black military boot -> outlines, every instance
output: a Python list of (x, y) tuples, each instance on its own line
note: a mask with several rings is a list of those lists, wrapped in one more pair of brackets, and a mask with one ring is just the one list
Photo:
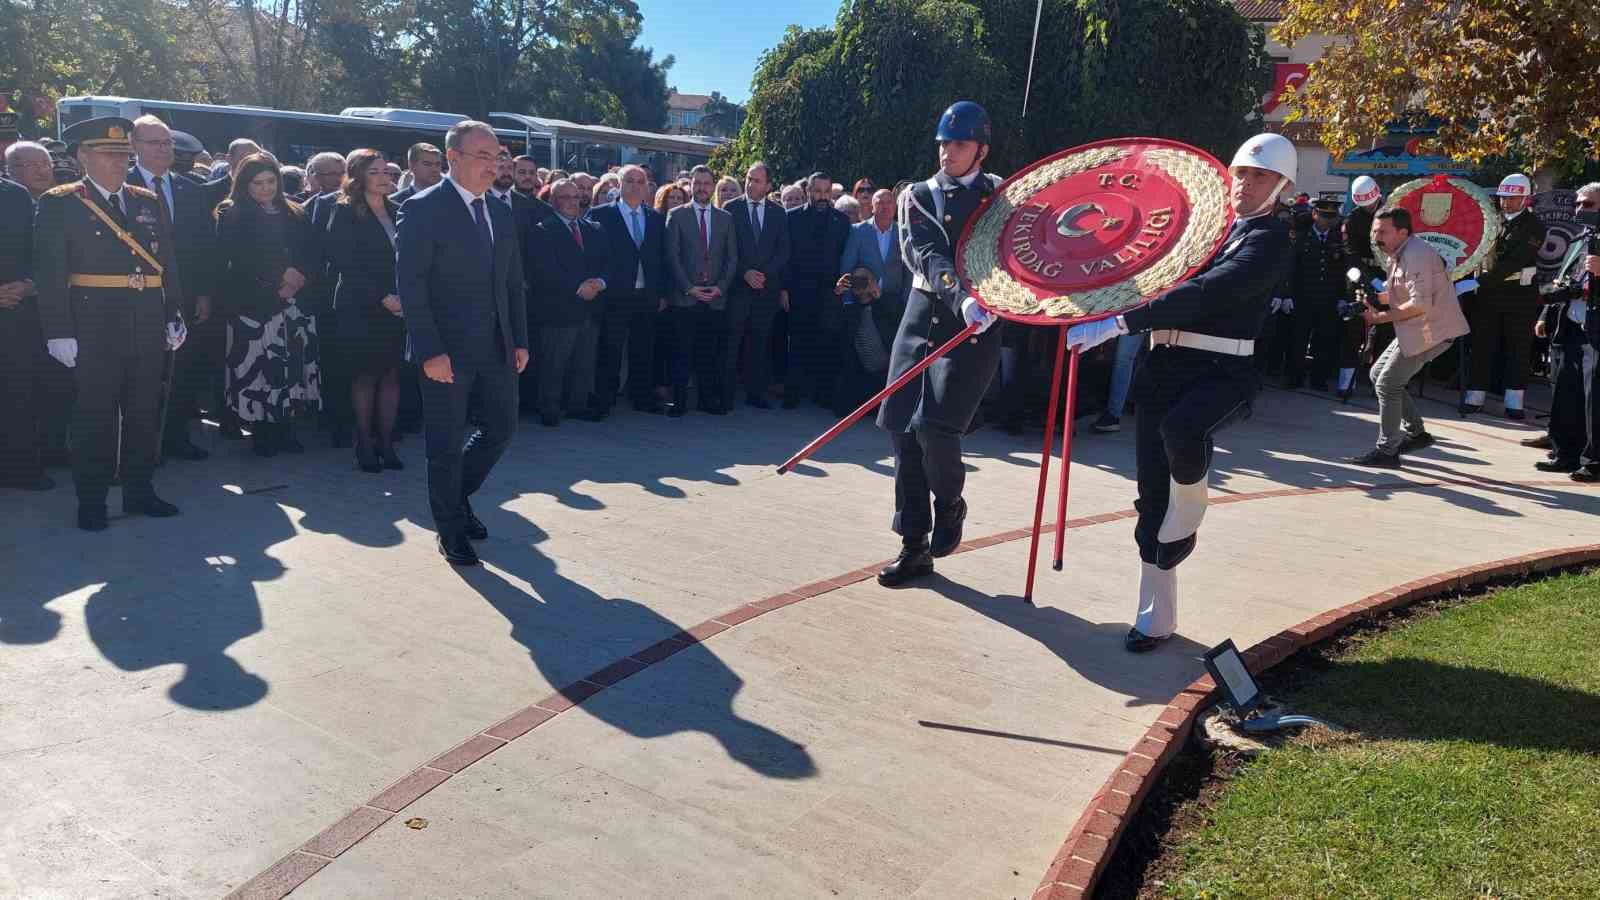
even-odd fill
[(952, 503), (943, 505), (935, 503), (935, 521), (932, 534), (931, 553), (932, 558), (942, 558), (954, 552), (961, 542), (964, 522), (967, 512), (967, 506), (963, 498), (958, 498)]
[(895, 587), (925, 575), (931, 574), (934, 569), (933, 557), (928, 553), (928, 544), (925, 538), (905, 542), (898, 558), (882, 570), (877, 577), (879, 584), (888, 587)]

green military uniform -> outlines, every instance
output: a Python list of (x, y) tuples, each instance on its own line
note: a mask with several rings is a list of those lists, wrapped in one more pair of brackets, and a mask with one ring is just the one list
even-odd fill
[[(170, 222), (153, 192), (127, 184), (110, 193), (87, 177), (49, 190), (39, 198), (35, 223), (34, 275), (45, 341), (72, 339), (78, 343), (74, 374), (77, 390), (72, 428), (72, 466), (82, 524), (86, 513), (103, 521), (106, 495), (116, 469), (120, 410), (124, 510), (146, 512), (145, 505), (165, 505), (155, 498), (152, 485), (159, 435), (159, 422), (168, 322), (178, 320), (176, 301), (180, 296)], [(118, 137), (124, 145), (132, 123), (113, 120), (76, 137), (78, 143), (98, 142), (101, 149), (115, 149)], [(73, 128), (107, 122), (94, 119)]]
[(1471, 365), (1468, 386), (1474, 392), (1486, 391), (1490, 387), (1497, 350), (1503, 340), (1506, 352), (1505, 391), (1517, 391), (1515, 404), (1508, 396), (1507, 408), (1521, 408), (1520, 396), (1527, 383), (1530, 370), (1533, 328), (1541, 309), (1539, 289), (1530, 279), (1528, 284), (1521, 284), (1524, 270), (1534, 269), (1538, 264), (1538, 255), (1547, 235), (1546, 227), (1529, 207), (1508, 220), (1491, 257), (1492, 263), (1478, 275), (1479, 286), (1469, 317), (1471, 332)]

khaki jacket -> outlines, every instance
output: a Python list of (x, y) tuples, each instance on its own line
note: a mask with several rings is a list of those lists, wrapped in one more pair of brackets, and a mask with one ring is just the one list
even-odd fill
[(1393, 323), (1402, 354), (1415, 356), (1438, 344), (1468, 334), (1469, 328), (1441, 256), (1434, 248), (1420, 238), (1411, 236), (1391, 261), (1387, 280), (1388, 302), (1395, 316)]

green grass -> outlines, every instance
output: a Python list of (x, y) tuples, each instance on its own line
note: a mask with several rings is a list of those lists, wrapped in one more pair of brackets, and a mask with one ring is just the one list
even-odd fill
[(1415, 619), (1358, 645), (1283, 698), (1289, 707), (1352, 728), (1353, 735), (1299, 739), (1246, 765), (1202, 814), (1203, 824), (1180, 836), (1163, 877), (1166, 895), (1180, 897), (1558, 898), (1600, 896), (1600, 574), (1561, 576), (1501, 591)]

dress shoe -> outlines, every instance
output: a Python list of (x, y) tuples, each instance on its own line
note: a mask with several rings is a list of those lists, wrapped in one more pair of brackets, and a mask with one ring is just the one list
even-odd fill
[(1399, 469), (1403, 467), (1399, 453), (1386, 453), (1375, 448), (1363, 455), (1349, 458), (1345, 461), (1351, 464), (1373, 468)]
[(1105, 411), (1091, 425), (1092, 432), (1104, 434), (1121, 432), (1120, 417), (1112, 415), (1109, 411)]
[(291, 425), (287, 423), (279, 423), (278, 427), (277, 444), (279, 449), (284, 452), (295, 454), (303, 454), (306, 448), (298, 439)]
[(405, 466), (404, 462), (398, 455), (394, 443), (390, 442), (377, 452), (383, 469), (391, 470), (403, 470)]
[(35, 492), (52, 490), (56, 485), (56, 481), (42, 472), (29, 476), (22, 476), (0, 481), (0, 488)]
[(462, 531), (468, 539), (480, 541), (488, 539), (488, 530), (484, 523), (477, 517), (469, 505), (464, 503), (465, 513), (465, 525)]
[(1399, 453), (1411, 453), (1427, 448), (1435, 443), (1435, 439), (1429, 432), (1423, 431), (1415, 434), (1407, 435), (1402, 441), (1399, 448)]
[(879, 584), (886, 587), (895, 587), (933, 572), (934, 564), (926, 543), (904, 544), (898, 558), (879, 572), (877, 579)]
[(1347, 404), (1353, 396), (1354, 389), (1353, 385), (1350, 387), (1341, 389), (1337, 392), (1337, 396), (1341, 403)]
[(730, 413), (730, 408), (726, 405), (720, 402), (715, 402), (707, 406), (702, 406), (702, 411), (708, 414), (715, 415), (726, 415)]
[(794, 409), (800, 406), (801, 402), (801, 394), (798, 388), (792, 387), (786, 387), (783, 394), (782, 405), (782, 409)]
[(1153, 650), (1171, 637), (1154, 637), (1146, 635), (1135, 628), (1131, 628), (1125, 637), (1124, 644), (1125, 650), (1131, 653), (1144, 653)]
[(230, 418), (222, 423), (219, 428), (219, 432), (224, 439), (231, 440), (240, 440), (244, 439), (245, 435), (239, 422)]
[(108, 526), (107, 513), (105, 507), (88, 508), (80, 507), (78, 511), (77, 522), (79, 528), (86, 531), (104, 531)]
[(646, 403), (634, 403), (633, 408), (638, 412), (646, 414), (661, 414), (665, 412), (665, 408), (660, 402), (652, 400)]
[(437, 544), (439, 552), (451, 565), (463, 567), (477, 566), (480, 562), (479, 558), (471, 544), (465, 535), (455, 535), (448, 537), (440, 534), (437, 539)]
[(1510, 420), (1521, 421), (1526, 419), (1526, 413), (1524, 409), (1518, 408), (1506, 408), (1504, 411), (1505, 417)]
[(1568, 477), (1573, 481), (1583, 483), (1589, 483), (1600, 482), (1600, 468), (1585, 466), (1573, 471)]
[(684, 416), (687, 411), (686, 407), (681, 404), (675, 403), (669, 403), (665, 405), (665, 414), (671, 418), (678, 418)]
[(1550, 434), (1546, 433), (1540, 435), (1520, 440), (1519, 444), (1526, 447), (1541, 449), (1549, 449), (1553, 446)]
[(955, 502), (944, 509), (935, 508), (935, 522), (933, 530), (930, 553), (933, 558), (942, 558), (953, 552), (961, 544), (964, 520), (967, 514), (967, 506), (963, 498), (958, 498)]
[(152, 494), (145, 497), (137, 499), (131, 502), (125, 501), (123, 507), (124, 514), (129, 516), (142, 515), (159, 518), (172, 517), (179, 514), (178, 507)]
[(383, 470), (383, 466), (371, 444), (363, 442), (357, 444), (355, 448), (355, 469), (371, 474), (380, 474)]
[(1552, 459), (1537, 462), (1533, 465), (1538, 471), (1547, 472), (1571, 473), (1580, 469), (1580, 461), (1573, 459)]
[(765, 397), (754, 395), (749, 395), (746, 400), (747, 405), (759, 409), (771, 409), (771, 404)]
[(1458, 412), (1461, 417), (1466, 417), (1481, 412), (1482, 408), (1482, 404), (1475, 404), (1461, 403), (1458, 407)]
[(581, 421), (592, 422), (601, 422), (606, 418), (606, 414), (600, 410), (591, 409), (572, 414), (570, 417)]
[(557, 427), (560, 423), (560, 418), (558, 415), (542, 414), (540, 418), (541, 425), (545, 427)]
[(274, 457), (279, 452), (278, 431), (277, 425), (263, 421), (255, 423), (251, 432), (252, 450), (255, 455), (263, 457)]
[(197, 461), (210, 457), (208, 452), (187, 440), (179, 442), (170, 442), (163, 445), (163, 457)]

